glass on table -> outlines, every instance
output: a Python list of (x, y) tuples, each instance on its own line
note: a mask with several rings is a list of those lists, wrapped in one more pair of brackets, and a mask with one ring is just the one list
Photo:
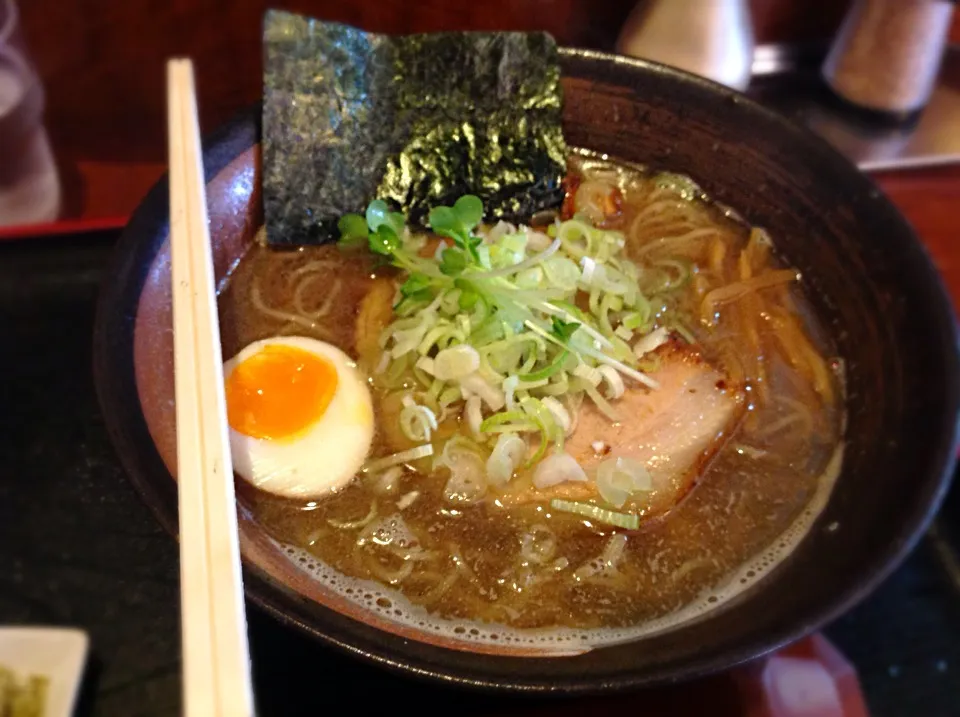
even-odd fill
[(44, 94), (40, 80), (29, 58), (20, 28), (18, 10), (14, 0), (0, 0), (0, 227), (49, 221), (56, 219), (60, 206), (60, 187), (56, 166), (43, 122)]

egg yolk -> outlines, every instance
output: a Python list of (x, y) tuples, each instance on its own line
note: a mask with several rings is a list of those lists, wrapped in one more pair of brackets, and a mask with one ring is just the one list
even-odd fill
[(259, 439), (281, 439), (296, 435), (322, 417), (337, 389), (338, 378), (335, 366), (324, 358), (303, 349), (283, 345), (269, 346), (238, 364), (224, 382), (229, 426), (240, 433)]

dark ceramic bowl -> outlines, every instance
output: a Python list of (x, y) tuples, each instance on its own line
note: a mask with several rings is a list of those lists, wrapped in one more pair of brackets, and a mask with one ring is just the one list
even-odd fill
[[(416, 675), (463, 685), (520, 691), (572, 693), (634, 687), (702, 675), (753, 658), (813, 631), (862, 599), (902, 560), (924, 530), (946, 490), (954, 461), (960, 393), (957, 331), (950, 303), (925, 251), (905, 221), (869, 180), (821, 140), (735, 93), (708, 82), (658, 65), (589, 52), (564, 51), (565, 131), (570, 144), (691, 175), (711, 195), (770, 231), (790, 263), (803, 271), (808, 296), (847, 360), (849, 400), (846, 459), (829, 504), (795, 553), (756, 586), (705, 617), (659, 635), (574, 656), (547, 658), (534, 652), (492, 645), (479, 654), (467, 645), (401, 628), (330, 593), (290, 563), (241, 508), (240, 524), (246, 591), (251, 600), (279, 619), (349, 653)], [(113, 441), (130, 476), (167, 530), (177, 533), (172, 356), (167, 184), (165, 179), (153, 189), (132, 218), (117, 249), (116, 262), (102, 293), (95, 335), (95, 367), (100, 400)], [(249, 244), (261, 220), (258, 111), (253, 110), (210, 137), (203, 147), (216, 269), (220, 277)]]

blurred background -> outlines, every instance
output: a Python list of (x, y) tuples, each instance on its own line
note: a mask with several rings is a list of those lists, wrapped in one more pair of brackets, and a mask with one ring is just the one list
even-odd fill
[[(202, 128), (210, 130), (259, 98), (261, 91), (260, 18), (268, 5), (355, 24), (374, 31), (408, 32), (447, 29), (545, 29), (563, 44), (611, 51), (637, 0), (486, 0), (477, 3), (458, 0), (370, 0), (354, 3), (331, 0), (247, 0), (239, 3), (232, 0), (88, 0), (65, 3), (58, 0), (29, 0), (20, 2), (23, 32), (46, 92), (46, 122), (63, 184), (62, 218), (126, 216), (163, 170), (165, 152), (163, 74), (164, 59), (175, 54), (191, 55), (197, 65)], [(847, 0), (748, 0), (756, 44), (827, 45), (852, 4)], [(951, 37), (960, 41), (960, 25), (954, 20)], [(723, 4), (721, 0), (699, 0), (701, 6)]]

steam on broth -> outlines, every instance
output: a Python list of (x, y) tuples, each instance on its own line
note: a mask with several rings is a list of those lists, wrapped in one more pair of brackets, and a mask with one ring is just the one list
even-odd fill
[[(525, 299), (557, 308), (545, 336), (501, 307), (507, 330), (486, 320), (462, 283), (446, 315), (436, 296), (365, 248), (324, 245), (285, 252), (256, 245), (237, 266), (219, 299), (224, 346), (228, 358), (255, 340), (279, 336), (311, 337), (338, 347), (355, 361), (371, 392), (376, 423), (365, 471), (339, 489), (310, 501), (281, 498), (243, 486), (239, 495), (276, 540), (301, 548), (344, 575), (381, 582), (440, 617), (496, 622), (518, 628), (563, 627), (587, 629), (636, 625), (682, 608), (775, 542), (806, 508), (840, 440), (842, 409), (839, 361), (797, 286), (797, 272), (781, 264), (765, 231), (747, 226), (706, 199), (689, 179), (584, 156), (573, 156), (563, 217), (527, 230), (501, 225), (478, 230), (493, 267), (529, 262), (523, 274), (501, 272)], [(450, 319), (447, 333), (418, 334), (410, 356), (398, 349), (422, 312), (432, 307)], [(496, 411), (481, 387), (460, 381), (457, 369), (477, 358), (484, 363), (479, 374), (517, 381), (490, 381), (506, 404)], [(421, 261), (442, 267), (444, 253), (436, 237), (407, 238)], [(579, 362), (565, 346), (616, 358)], [(567, 263), (530, 261), (552, 247)], [(317, 451), (315, 471), (323, 471), (325, 447)], [(475, 343), (482, 348), (446, 353), (441, 351)], [(447, 266), (437, 274), (450, 277), (461, 267)], [(537, 309), (534, 326), (548, 314)], [(516, 249), (516, 262), (501, 255)]]

